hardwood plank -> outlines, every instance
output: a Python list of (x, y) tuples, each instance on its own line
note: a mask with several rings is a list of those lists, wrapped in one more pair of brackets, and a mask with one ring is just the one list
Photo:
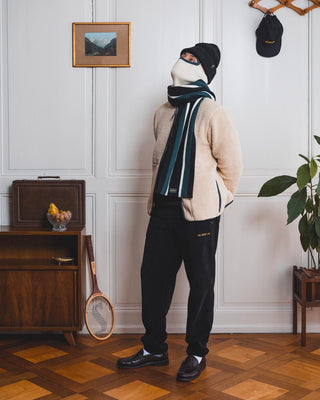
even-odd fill
[(13, 353), (17, 356), (27, 360), (33, 363), (37, 363), (68, 354), (68, 353), (52, 347), (51, 346), (41, 345), (43, 346), (38, 346), (34, 347), (24, 350)]
[(257, 350), (247, 347), (237, 345), (233, 345), (228, 347), (217, 352), (216, 351), (216, 355), (240, 362), (246, 362), (252, 359), (253, 358), (258, 357), (265, 354), (265, 352)]
[(3, 400), (32, 400), (37, 399), (46, 395), (50, 394), (50, 392), (26, 380), (20, 381), (0, 388), (0, 398)]
[(54, 370), (56, 373), (61, 375), (76, 382), (80, 383), (84, 383), (89, 381), (95, 379), (114, 373), (114, 371), (102, 367), (89, 361), (84, 361), (86, 362), (79, 363), (69, 366), (63, 368), (59, 368)]
[(308, 389), (313, 390), (320, 388), (320, 378), (319, 380), (320, 372), (320, 365), (311, 364), (311, 363), (300, 360), (292, 360), (286, 364), (274, 369), (274, 371), (287, 375), (293, 378), (299, 379), (303, 381), (302, 386)]
[(320, 348), (317, 349), (311, 352), (311, 354), (318, 355), (320, 356)]
[(114, 353), (111, 353), (118, 358), (120, 358), (127, 357), (136, 353), (142, 348), (142, 345), (135, 345), (137, 346), (130, 347)]
[(320, 392), (318, 391), (319, 392), (314, 392), (310, 393), (307, 395), (301, 398), (300, 400), (319, 400), (320, 398)]
[(135, 399), (144, 400), (154, 400), (169, 393), (169, 392), (158, 387), (151, 385), (139, 380), (135, 381), (127, 384), (105, 392), (108, 395), (118, 400), (137, 400)]
[(279, 397), (288, 392), (287, 390), (260, 382), (253, 379), (249, 379), (245, 381), (231, 387), (223, 391), (223, 392), (239, 398), (245, 400), (256, 400), (267, 399), (271, 400)]

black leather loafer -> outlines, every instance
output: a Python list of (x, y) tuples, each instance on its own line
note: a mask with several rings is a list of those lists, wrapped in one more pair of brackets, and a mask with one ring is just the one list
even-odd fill
[(168, 365), (169, 361), (168, 357), (168, 353), (156, 354), (143, 355), (143, 348), (139, 352), (129, 357), (121, 358), (118, 359), (117, 364), (118, 368), (125, 369), (132, 369), (139, 368), (144, 366), (157, 365), (159, 366), (164, 365)]
[(199, 377), (202, 371), (205, 369), (206, 365), (206, 360), (204, 356), (199, 364), (198, 361), (194, 356), (190, 355), (188, 355), (186, 359), (183, 361), (177, 374), (177, 381), (186, 382), (193, 380)]

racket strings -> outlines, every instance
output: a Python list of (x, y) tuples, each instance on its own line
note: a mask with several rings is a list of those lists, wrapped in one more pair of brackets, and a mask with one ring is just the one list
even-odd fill
[(109, 303), (105, 298), (101, 296), (97, 296), (92, 299), (89, 304), (87, 310), (87, 322), (92, 332), (95, 336), (102, 337), (106, 336), (111, 331), (113, 323), (113, 318), (111, 305)]

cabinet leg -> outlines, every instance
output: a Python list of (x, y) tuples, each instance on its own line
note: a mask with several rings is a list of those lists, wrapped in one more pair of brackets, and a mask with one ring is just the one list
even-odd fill
[(297, 302), (294, 297), (293, 300), (293, 334), (297, 335)]
[(64, 331), (63, 333), (66, 340), (70, 346), (76, 346), (75, 337), (74, 339), (73, 331)]

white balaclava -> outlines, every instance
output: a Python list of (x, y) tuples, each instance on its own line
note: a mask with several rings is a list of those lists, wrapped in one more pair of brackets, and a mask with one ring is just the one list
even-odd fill
[(202, 80), (206, 83), (208, 83), (208, 79), (206, 74), (200, 62), (197, 63), (191, 62), (180, 57), (174, 65), (171, 71), (171, 75), (173, 80), (173, 86), (179, 86), (189, 84), (198, 80)]

